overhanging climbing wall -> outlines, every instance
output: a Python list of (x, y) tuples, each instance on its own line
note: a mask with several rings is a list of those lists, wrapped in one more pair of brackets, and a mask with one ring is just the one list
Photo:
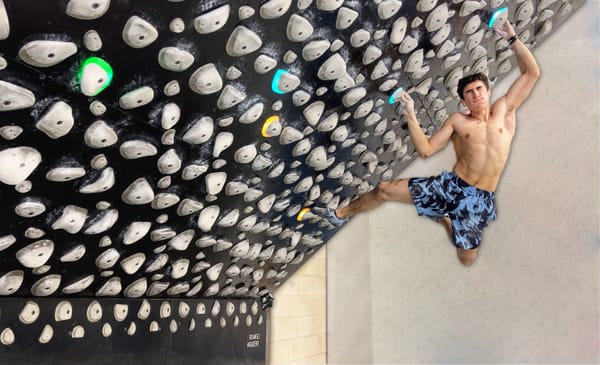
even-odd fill
[[(120, 337), (144, 339), (169, 332), (171, 336), (198, 331), (237, 332), (247, 350), (251, 350), (264, 332), (261, 302), (336, 232), (328, 223), (303, 210), (313, 205), (337, 207), (399, 173), (416, 156), (394, 96), (401, 90), (412, 92), (422, 126), (432, 134), (457, 107), (456, 84), (463, 75), (479, 71), (488, 73), (493, 83), (516, 65), (510, 49), (488, 26), (492, 14), (505, 7), (522, 41), (531, 47), (543, 40), (584, 0), (380, 1), (321, 0), (219, 1), (0, 0), (0, 206), (4, 215), (0, 228), (0, 296), (0, 338), (3, 352), (34, 345), (60, 349), (65, 337), (77, 341), (121, 341)], [(164, 316), (164, 307), (185, 309)], [(156, 317), (143, 316), (146, 309)], [(93, 309), (101, 308), (98, 320)]]

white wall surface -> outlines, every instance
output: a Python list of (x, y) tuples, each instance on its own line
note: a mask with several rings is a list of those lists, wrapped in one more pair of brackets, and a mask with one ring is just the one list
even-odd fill
[[(358, 215), (328, 243), (328, 364), (453, 363), (600, 363), (599, 286), (599, 201), (600, 1), (589, 0), (543, 43), (533, 50), (542, 70), (542, 76), (531, 97), (517, 113), (517, 130), (510, 159), (497, 192), (498, 219), (486, 229), (478, 260), (468, 269), (461, 265), (442, 227), (425, 218), (417, 216), (413, 206), (390, 202), (369, 213)], [(431, 159), (415, 161), (400, 177), (427, 176), (451, 169), (455, 159), (451, 145)], [(518, 75), (513, 72), (494, 87), (493, 98), (502, 95)]]
[(274, 295), (273, 307), (268, 312), (267, 359), (266, 364), (271, 365), (307, 365), (326, 364), (326, 249), (319, 250), (309, 259), (278, 289)]

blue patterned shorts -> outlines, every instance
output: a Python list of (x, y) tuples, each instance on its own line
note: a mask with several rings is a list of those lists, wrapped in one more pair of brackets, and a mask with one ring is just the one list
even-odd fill
[(453, 173), (443, 172), (441, 175), (427, 178), (413, 178), (408, 180), (409, 190), (418, 213), (435, 219), (442, 218), (447, 215), (451, 221), (454, 245), (467, 250), (476, 248), (480, 245), (483, 231), (487, 224), (496, 218), (496, 212), (493, 192), (481, 190), (468, 184)]

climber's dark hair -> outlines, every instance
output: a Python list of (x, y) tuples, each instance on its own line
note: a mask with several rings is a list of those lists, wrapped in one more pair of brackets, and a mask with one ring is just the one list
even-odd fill
[(465, 87), (472, 82), (476, 81), (480, 81), (484, 82), (485, 86), (489, 91), (489, 82), (488, 78), (485, 74), (481, 73), (476, 73), (464, 77), (460, 79), (458, 83), (458, 87), (457, 91), (461, 99), (464, 100), (463, 92)]

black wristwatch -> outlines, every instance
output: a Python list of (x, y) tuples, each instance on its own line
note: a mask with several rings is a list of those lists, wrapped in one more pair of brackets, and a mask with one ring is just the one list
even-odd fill
[(509, 38), (508, 38), (507, 42), (510, 47), (517, 39), (519, 39), (517, 35), (514, 35)]

